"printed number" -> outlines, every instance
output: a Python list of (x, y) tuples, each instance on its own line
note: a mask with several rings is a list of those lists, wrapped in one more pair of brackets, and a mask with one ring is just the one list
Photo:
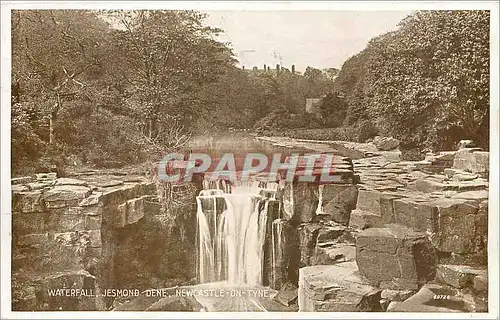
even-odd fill
[(433, 299), (436, 300), (450, 300), (451, 298), (451, 296), (449, 295), (434, 295)]

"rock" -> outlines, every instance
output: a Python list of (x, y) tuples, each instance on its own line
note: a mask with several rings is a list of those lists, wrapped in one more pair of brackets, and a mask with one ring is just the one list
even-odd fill
[(475, 291), (480, 292), (488, 292), (488, 276), (487, 272), (485, 272), (475, 276), (473, 279), (473, 287)]
[(22, 192), (14, 192), (12, 196), (12, 207), (13, 211), (24, 213), (42, 212), (45, 210), (45, 206), (44, 202), (42, 198), (42, 193), (39, 191), (24, 191)]
[(44, 181), (40, 182), (35, 182), (29, 183), (26, 185), (30, 191), (39, 190), (40, 190), (52, 187), (53, 183), (53, 181)]
[[(317, 243), (322, 244), (322, 243), (345, 242), (345, 240), (349, 240), (354, 241), (354, 237), (350, 233), (348, 228), (344, 226), (340, 225), (333, 225), (323, 224), (318, 233), (317, 239)], [(340, 240), (339, 242), (339, 238), (343, 238)]]
[(425, 193), (431, 193), (437, 191), (443, 191), (448, 189), (447, 185), (441, 182), (435, 180), (427, 179), (423, 179), (421, 180), (417, 180), (414, 182), (408, 184), (408, 189), (414, 190)]
[(453, 168), (462, 170), (474, 173), (479, 173), (485, 175), (489, 172), (489, 152), (479, 151), (475, 151), (471, 149), (462, 149), (457, 152), (453, 164)]
[(457, 147), (458, 147), (458, 149), (470, 148), (474, 148), (476, 146), (473, 140), (460, 140)]
[(456, 154), (456, 151), (441, 151), (438, 155), (434, 157), (435, 160), (440, 161), (453, 161)]
[(453, 199), (457, 199), (476, 200), (483, 200), (488, 199), (488, 191), (486, 190), (475, 190), (477, 191), (472, 191), (460, 192), (450, 197)]
[(46, 225), (47, 231), (57, 232), (76, 231), (85, 231), (85, 217), (81, 215), (63, 214), (51, 214), (46, 218), (47, 222)]
[[(283, 219), (281, 219), (272, 221), (272, 232), (271, 239), (267, 241), (269, 245), (266, 252), (271, 254), (265, 256), (269, 258), (265, 260), (264, 271), (269, 270), (269, 272), (264, 272), (264, 278), (272, 289), (279, 289), (287, 282), (297, 283), (299, 266), (301, 259), (300, 243), (297, 228), (288, 221)], [(273, 249), (273, 244), (275, 245)]]
[(349, 221), (351, 211), (355, 209), (358, 195), (358, 191), (355, 185), (351, 184), (330, 184), (322, 186), (321, 193), (322, 191), (321, 197), (322, 205), (321, 218), (327, 217), (328, 219), (344, 225), (347, 225)]
[(403, 301), (407, 299), (417, 292), (414, 290), (398, 290), (384, 289), (381, 293), (381, 298), (390, 301)]
[(399, 224), (420, 232), (434, 232), (436, 227), (433, 222), (437, 219), (437, 210), (436, 206), (429, 202), (418, 202), (411, 198), (405, 198), (401, 199), (397, 199), (393, 201), (394, 219), (395, 223)]
[(399, 146), (400, 142), (396, 139), (391, 137), (382, 137), (378, 136), (373, 139), (373, 143), (377, 148), (379, 150), (386, 151), (395, 149)]
[(390, 302), (387, 307), (386, 310), (386, 312), (394, 312), (397, 307), (401, 302), (394, 301), (390, 301)]
[(355, 208), (366, 212), (370, 212), (381, 217), (381, 220), (385, 222), (385, 223), (389, 223), (391, 219), (393, 214), (392, 205), (393, 200), (399, 197), (377, 191), (365, 190), (359, 190), (358, 195), (358, 200)]
[(387, 223), (387, 221), (383, 221), (380, 216), (372, 213), (356, 209), (352, 211), (350, 217), (349, 226), (362, 230), (368, 228), (373, 228), (380, 227)]
[(469, 312), (465, 301), (457, 295), (456, 291), (447, 288), (436, 284), (427, 283), (417, 293), (403, 302), (398, 302), (388, 307), (387, 312), (416, 312), (420, 313), (425, 312)]
[(381, 311), (386, 311), (388, 307), (391, 302), (390, 300), (385, 299), (381, 299), (380, 302), (381, 307)]
[(90, 247), (97, 248), (101, 247), (102, 246), (101, 237), (101, 231), (99, 230), (89, 230), (88, 232), (87, 230), (89, 237), (89, 243)]
[(289, 282), (284, 285), (281, 288), (273, 299), (275, 301), (287, 307), (292, 305), (293, 304), (297, 303), (298, 294), (298, 290), (297, 286)]
[(11, 186), (11, 191), (14, 193), (16, 193), (28, 191), (30, 190), (27, 186), (20, 184), (14, 184), (12, 185)]
[(463, 288), (467, 286), (472, 285), (474, 277), (480, 274), (486, 273), (486, 270), (475, 269), (470, 267), (459, 265), (438, 265), (436, 273), (436, 279), (441, 282), (452, 286), (456, 288)]
[(318, 185), (311, 183), (287, 183), (285, 187), (283, 198), (285, 215), (287, 217), (298, 223), (311, 222), (315, 216), (318, 206), (319, 198)]
[(312, 265), (330, 265), (338, 263), (350, 261), (355, 261), (356, 249), (355, 245), (347, 244), (339, 243), (341, 244), (317, 244), (316, 249), (314, 255), (310, 261)]
[(120, 180), (101, 180), (96, 183), (96, 186), (99, 188), (108, 188), (116, 186), (119, 186), (124, 184), (124, 182)]
[(21, 177), (13, 178), (11, 180), (11, 185), (14, 185), (25, 184), (29, 183), (33, 181), (33, 177), (31, 176), (23, 176), (25, 177)]
[(29, 214), (12, 214), (12, 234), (16, 235), (16, 236), (28, 234), (33, 234), (42, 233), (46, 232), (46, 226), (44, 220), (44, 213), (33, 213)]
[(436, 224), (439, 230), (433, 234), (431, 238), (432, 243), (438, 250), (443, 252), (464, 253), (470, 252), (474, 245), (474, 240), (475, 236), (474, 232), (475, 218), (478, 208), (470, 204), (467, 200), (459, 199), (449, 199), (443, 198), (435, 201), (434, 204), (437, 208), (438, 218)]
[[(42, 305), (44, 311), (82, 311), (95, 310), (94, 297), (81, 294), (97, 294), (94, 285), (95, 277), (85, 270), (77, 270), (75, 271), (67, 271), (48, 274), (24, 275), (12, 275), (16, 282), (23, 283), (28, 289), (31, 285), (35, 287), (35, 292), (37, 300), (37, 305), (30, 308), (24, 308), (16, 302), (13, 296), (13, 310), (18, 311), (22, 310), (27, 311), (41, 310)], [(65, 289), (74, 289), (79, 290), (79, 295), (74, 296), (64, 294), (49, 296), (48, 290), (63, 290)], [(15, 290), (13, 290), (13, 295), (17, 295)], [(33, 288), (28, 290), (32, 292)]]
[(418, 288), (421, 284), (433, 279), (435, 274), (436, 256), (432, 247), (425, 234), (415, 232), (411, 230), (398, 225), (388, 225), (384, 228), (372, 228), (364, 230), (356, 237), (356, 261), (358, 265), (360, 274), (367, 278), (369, 282), (381, 288), (404, 290), (413, 290)]
[(22, 247), (26, 247), (33, 246), (38, 247), (44, 245), (48, 240), (48, 233), (40, 233), (38, 234), (29, 234), (21, 236), (16, 237), (15, 242), (16, 246)]
[(55, 185), (57, 186), (64, 185), (83, 186), (88, 187), (88, 183), (85, 181), (77, 179), (69, 178), (58, 178), (56, 181)]
[(316, 244), (319, 232), (322, 227), (321, 223), (307, 223), (299, 226), (298, 231), (299, 238), (300, 258), (300, 267), (311, 265), (311, 259), (315, 253)]
[(57, 173), (51, 172), (49, 173), (39, 173), (35, 174), (36, 180), (40, 181), (44, 181), (48, 180), (51, 181), (56, 180), (57, 176)]
[(357, 267), (355, 262), (347, 262), (329, 266), (313, 266), (300, 269), (298, 297), (299, 311), (308, 312), (317, 312), (321, 311), (332, 312), (381, 311), (380, 300), (380, 290), (366, 283), (357, 273)]
[(413, 179), (418, 180), (416, 179), (421, 180), (426, 178), (430, 175), (421, 171), (416, 170), (409, 173), (409, 176)]
[(455, 181), (468, 181), (473, 180), (479, 177), (477, 174), (467, 173), (457, 173), (453, 175), (452, 179)]
[(126, 225), (135, 223), (141, 219), (144, 215), (144, 201), (143, 197), (138, 197), (140, 198), (135, 198), (128, 201), (118, 206), (118, 213), (115, 218), (114, 227), (123, 227)]
[(54, 208), (67, 206), (68, 202), (72, 202), (76, 201), (76, 203), (90, 195), (92, 191), (89, 187), (73, 185), (60, 185), (55, 187), (44, 192), (43, 196), (43, 200), (47, 203), (47, 207)]
[(83, 207), (90, 206), (98, 204), (103, 193), (101, 192), (93, 192), (90, 196), (80, 201), (79, 206)]

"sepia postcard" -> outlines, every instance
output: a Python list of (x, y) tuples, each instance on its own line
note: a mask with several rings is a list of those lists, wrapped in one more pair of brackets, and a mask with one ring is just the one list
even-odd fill
[(274, 2), (171, 2), (1, 1), (2, 100), (1, 125), (1, 319), (278, 318), (498, 318), (499, 170), (499, 3), (495, 1), (391, 2), (280, 1)]

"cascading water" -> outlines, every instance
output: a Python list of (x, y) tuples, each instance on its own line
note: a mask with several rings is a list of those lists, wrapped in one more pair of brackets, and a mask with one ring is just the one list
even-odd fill
[(271, 183), (264, 183), (256, 181), (231, 185), (223, 181), (205, 181), (203, 189), (197, 198), (198, 248), (198, 267), (200, 283), (222, 281), (226, 281), (232, 284), (261, 285), (263, 281), (264, 246), (266, 237), (269, 204), (271, 200), (275, 200), (275, 195), (278, 185)]

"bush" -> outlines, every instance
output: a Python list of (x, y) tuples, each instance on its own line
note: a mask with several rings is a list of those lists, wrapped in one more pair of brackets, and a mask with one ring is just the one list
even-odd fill
[(284, 109), (279, 109), (272, 112), (258, 121), (254, 126), (254, 130), (258, 133), (262, 134), (269, 133), (280, 133), (288, 129), (311, 128), (320, 126), (319, 122), (314, 115), (308, 113), (294, 114), (283, 108)]

